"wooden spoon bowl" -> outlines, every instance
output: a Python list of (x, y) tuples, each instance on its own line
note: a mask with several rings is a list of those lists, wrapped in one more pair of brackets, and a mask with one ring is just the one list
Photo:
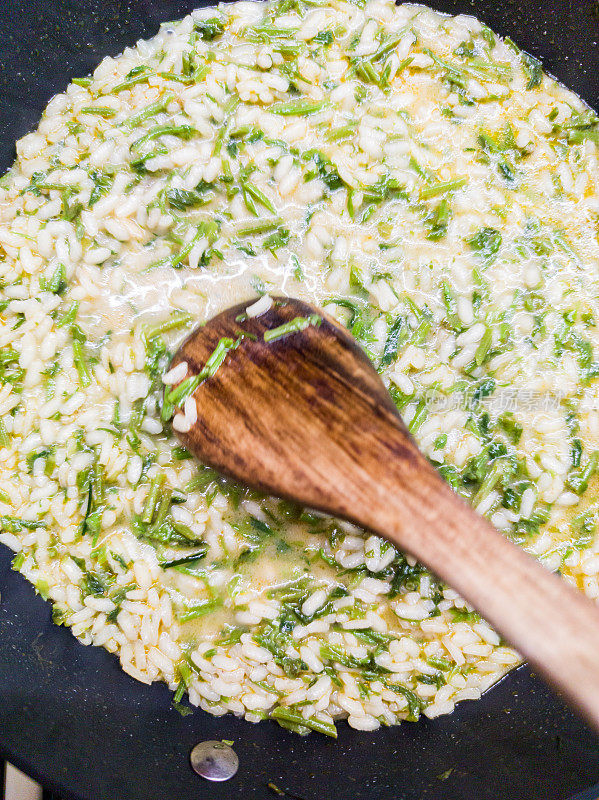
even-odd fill
[[(171, 367), (186, 361), (188, 374), (173, 388), (181, 394), (186, 385), (199, 384), (192, 393), (197, 419), (188, 430), (178, 431), (182, 443), (202, 462), (236, 480), (260, 490), (351, 521), (386, 538), (430, 568), (441, 579), (451, 585), (576, 705), (599, 730), (599, 608), (507, 539), (453, 492), (420, 452), (380, 378), (363, 350), (344, 328), (318, 308), (294, 299), (276, 297), (270, 308), (258, 316), (246, 316), (247, 302), (228, 309), (192, 332), (174, 356)], [(190, 421), (178, 414), (173, 427), (187, 428)]]

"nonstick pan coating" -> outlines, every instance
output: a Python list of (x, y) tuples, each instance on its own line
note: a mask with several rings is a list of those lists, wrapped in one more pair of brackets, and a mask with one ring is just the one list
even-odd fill
[[(461, 703), (453, 715), (363, 734), (341, 724), (337, 743), (314, 734), (303, 739), (269, 723), (254, 725), (230, 716), (218, 719), (200, 711), (183, 719), (171, 706), (171, 695), (163, 684), (146, 687), (122, 673), (115, 658), (102, 649), (79, 645), (68, 630), (51, 625), (49, 605), (36, 596), (25, 579), (10, 570), (10, 555), (4, 546), (0, 550), (0, 752), (63, 797), (78, 800), (204, 800), (275, 797), (266, 786), (270, 782), (305, 800), (568, 800), (577, 793), (589, 800), (599, 797), (599, 743), (599, 739), (525, 667), (516, 670), (478, 701)], [(177, 0), (4, 0), (0, 14), (0, 167), (7, 168), (14, 158), (14, 141), (34, 127), (49, 97), (65, 88), (71, 77), (88, 74), (106, 54), (116, 54), (139, 38), (153, 35), (160, 21), (179, 18), (202, 2)], [(442, 11), (472, 13), (543, 60), (546, 68), (595, 107), (599, 107), (599, 7), (596, 0), (430, 0), (430, 4)], [(200, 739), (234, 739), (241, 766), (236, 777), (226, 784), (206, 784), (189, 769), (188, 752)]]

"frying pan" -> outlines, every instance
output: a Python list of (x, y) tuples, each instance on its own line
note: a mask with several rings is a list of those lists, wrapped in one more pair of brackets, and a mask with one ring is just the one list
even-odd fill
[[(0, 753), (67, 800), (206, 800), (275, 797), (266, 786), (270, 782), (304, 800), (571, 800), (597, 800), (599, 791), (599, 749), (599, 739), (525, 666), (511, 673), (477, 702), (461, 702), (453, 715), (368, 733), (357, 732), (342, 723), (337, 743), (315, 734), (303, 739), (267, 722), (254, 725), (230, 716), (215, 718), (199, 710), (184, 718), (171, 707), (171, 695), (163, 684), (146, 687), (122, 673), (115, 658), (100, 648), (82, 647), (67, 630), (51, 624), (49, 608), (23, 578), (10, 570), (10, 554), (2, 546), (0, 556)], [(14, 158), (14, 141), (34, 127), (49, 97), (65, 88), (71, 77), (87, 74), (106, 54), (115, 54), (141, 37), (153, 36), (160, 22), (181, 17), (202, 3), (192, 0), (4, 0), (0, 12), (0, 167), (7, 168)], [(595, 107), (599, 106), (599, 7), (596, 0), (429, 0), (439, 11), (472, 13), (543, 60), (546, 68)], [(207, 784), (190, 770), (189, 751), (199, 740), (232, 739), (241, 764), (238, 774), (227, 784)]]

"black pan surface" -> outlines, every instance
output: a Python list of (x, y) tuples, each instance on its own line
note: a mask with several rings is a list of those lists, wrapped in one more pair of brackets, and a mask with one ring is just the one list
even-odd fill
[[(10, 554), (2, 546), (0, 556), (0, 752), (64, 798), (83, 800), (210, 800), (275, 797), (267, 787), (269, 781), (303, 800), (566, 800), (581, 792), (579, 800), (596, 800), (599, 794), (599, 739), (525, 667), (516, 670), (477, 702), (462, 703), (453, 715), (365, 734), (341, 725), (337, 743), (314, 734), (304, 740), (269, 723), (253, 725), (229, 716), (218, 719), (199, 711), (183, 719), (171, 706), (171, 695), (163, 685), (143, 686), (122, 673), (115, 658), (102, 649), (81, 646), (66, 629), (51, 625), (49, 608), (22, 577), (10, 571)], [(86, 74), (107, 54), (116, 54), (140, 37), (152, 36), (160, 21), (177, 18), (204, 3), (191, 0), (4, 0), (0, 12), (0, 167), (8, 168), (14, 156), (14, 141), (34, 127), (47, 101), (73, 77)], [(599, 104), (599, 5), (594, 0), (431, 0), (430, 4), (443, 11), (472, 13), (543, 60), (546, 68), (597, 108)], [(227, 784), (206, 784), (188, 766), (188, 752), (200, 739), (233, 739), (240, 759), (239, 774)]]

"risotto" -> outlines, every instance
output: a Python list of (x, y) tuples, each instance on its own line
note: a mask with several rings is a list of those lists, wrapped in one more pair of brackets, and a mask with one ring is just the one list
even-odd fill
[(168, 371), (170, 356), (194, 324), (244, 300), (255, 314), (268, 307), (271, 292), (313, 301), (348, 326), (375, 364), (415, 438), (445, 479), (496, 527), (593, 598), (599, 596), (596, 485), (599, 460), (599, 334), (599, 131), (597, 117), (575, 96), (544, 74), (538, 61), (473, 18), (444, 16), (425, 7), (380, 0), (279, 0), (265, 3), (238, 2), (192, 13), (74, 82), (50, 101), (37, 130), (17, 143), (18, 159), (0, 186), (1, 319), (0, 340), (0, 542), (15, 551), (13, 564), (53, 606), (53, 618), (85, 644), (101, 645), (117, 655), (126, 673), (143, 682), (166, 681), (180, 710), (183, 699), (216, 715), (232, 712), (254, 722), (269, 717), (290, 730), (335, 735), (337, 718), (362, 731), (451, 712), (458, 700), (475, 700), (520, 659), (454, 591), (385, 541), (344, 522), (241, 488), (194, 461), (172, 433), (173, 403), (165, 402), (182, 376)]

